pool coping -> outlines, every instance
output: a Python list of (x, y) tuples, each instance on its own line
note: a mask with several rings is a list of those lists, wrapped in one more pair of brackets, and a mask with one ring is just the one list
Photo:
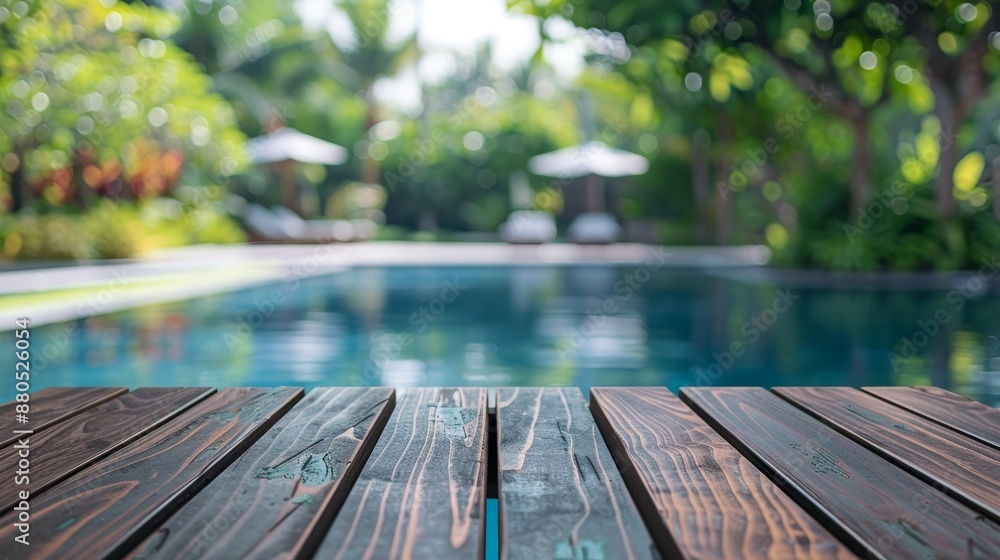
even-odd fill
[(909, 272), (901, 271), (866, 272), (842, 272), (769, 266), (763, 267), (746, 268), (738, 270), (718, 268), (706, 269), (706, 273), (712, 276), (751, 285), (764, 286), (779, 285), (801, 290), (897, 291), (920, 292), (960, 290), (977, 294), (1000, 293), (1000, 270), (985, 269), (946, 272), (930, 271)]
[[(678, 247), (637, 244), (596, 245), (587, 246), (570, 244), (512, 245), (501, 243), (457, 243), (369, 242), (354, 244), (293, 245), (256, 244), (233, 246), (204, 245), (165, 250), (143, 258), (70, 265), (59, 263), (19, 266), (12, 270), (0, 271), (0, 296), (93, 288), (96, 294), (64, 301), (28, 305), (15, 311), (0, 309), (0, 332), (14, 329), (15, 319), (27, 317), (35, 326), (92, 317), (143, 305), (174, 302), (217, 293), (229, 292), (280, 281), (332, 274), (353, 268), (376, 266), (470, 266), (633, 265), (651, 268), (744, 268), (764, 265), (770, 254), (762, 246)], [(123, 290), (129, 284), (196, 276), (198, 283), (150, 290)]]

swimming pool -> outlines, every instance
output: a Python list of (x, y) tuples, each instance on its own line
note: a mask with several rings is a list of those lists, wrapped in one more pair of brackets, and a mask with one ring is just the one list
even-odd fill
[[(72, 322), (33, 327), (33, 390), (55, 385), (187, 386), (364, 385), (576, 385), (586, 390), (595, 385), (665, 385), (673, 390), (685, 385), (939, 385), (996, 406), (1000, 399), (1000, 297), (976, 295), (958, 301), (945, 292), (807, 290), (777, 285), (756, 285), (696, 269), (653, 269), (641, 266), (382, 267), (356, 268), (332, 275), (296, 280), (176, 303), (148, 306)], [(0, 344), (13, 349), (12, 332), (3, 332)], [(13, 387), (4, 382), (2, 400), (12, 399)]]

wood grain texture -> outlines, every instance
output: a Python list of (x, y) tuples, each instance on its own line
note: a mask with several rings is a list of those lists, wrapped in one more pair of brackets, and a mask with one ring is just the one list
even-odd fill
[(732, 443), (781, 484), (783, 488), (862, 556), (889, 559), (924, 558), (984, 559), (1000, 556), (1000, 526), (893, 465), (779, 397), (760, 388), (683, 388), (680, 395)]
[(42, 430), (96, 405), (100, 404), (128, 392), (126, 387), (82, 387), (78, 388), (54, 387), (41, 390), (29, 395), (29, 422), (25, 424), (17, 423), (16, 418), (16, 402), (10, 402), (0, 406), (0, 448), (16, 442), (17, 437), (12, 434), (13, 430), (33, 430), (36, 434)]
[(949, 429), (901, 409), (873, 396), (851, 388), (839, 387), (810, 388), (806, 387), (784, 387), (772, 389), (775, 393), (883, 457), (1000, 522), (1000, 451), (977, 441), (959, 436)]
[(889, 402), (965, 435), (1000, 449), (1000, 410), (969, 399), (961, 395), (935, 387), (863, 387), (862, 390)]
[[(215, 392), (209, 388), (140, 388), (82, 412), (37, 434), (30, 436), (30, 482), (28, 486), (32, 497), (37, 498), (42, 492), (95, 462), (132, 443)], [(17, 504), (17, 491), (24, 489), (11, 484), (2, 484), (0, 488), (0, 512), (7, 512)], [(0, 450), (0, 472), (15, 472), (18, 459), (17, 444)]]
[[(166, 517), (207, 484), (269, 428), (303, 395), (302, 389), (288, 388), (266, 389), (232, 388), (221, 391), (130, 446), (108, 457), (54, 488), (32, 503), (31, 533), (34, 539), (30, 550), (32, 558), (119, 558), (152, 532)], [(16, 533), (12, 511), (0, 524), (0, 542), (11, 542)]]
[(394, 404), (394, 391), (390, 388), (318, 388), (313, 390), (233, 464), (173, 515), (128, 556), (136, 558), (255, 558), (271, 560), (277, 558), (309, 558), (350, 489), (389, 416)]
[(479, 558), (483, 556), (486, 474), (487, 390), (471, 388), (424, 388), (402, 390), (397, 407), (371, 458), (316, 555), (317, 559), (368, 560)]
[(579, 388), (519, 388), (497, 390), (497, 435), (499, 442), (499, 478), (500, 549), (502, 559), (545, 558), (571, 558), (660, 559), (659, 554), (626, 488)]
[(852, 554), (735, 449), (668, 390), (658, 387), (637, 388), (592, 388), (591, 409), (600, 428), (664, 557), (703, 558), (850, 558)]

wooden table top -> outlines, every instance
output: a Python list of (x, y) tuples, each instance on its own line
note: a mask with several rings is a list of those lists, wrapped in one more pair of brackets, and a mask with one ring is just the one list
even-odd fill
[[(503, 559), (603, 560), (681, 558), (1000, 558), (1000, 411), (935, 387), (682, 388), (678, 396), (661, 387), (593, 388), (588, 402), (578, 388), (315, 388), (271, 388), (50, 388), (31, 394), (28, 423), (15, 423), (15, 403), (0, 405), (0, 558), (102, 558), (419, 559), (484, 558), (487, 533), (493, 530)], [(498, 519), (487, 520), (486, 501), (498, 499)]]

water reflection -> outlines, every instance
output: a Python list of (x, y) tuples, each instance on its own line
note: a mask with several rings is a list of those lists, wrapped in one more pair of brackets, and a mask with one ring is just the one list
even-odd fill
[[(90, 319), (33, 329), (34, 388), (57, 385), (305, 385), (579, 385), (666, 385), (671, 388), (701, 383), (724, 385), (939, 385), (994, 405), (1000, 404), (1000, 297), (983, 295), (957, 310), (949, 306), (946, 294), (927, 292), (860, 292), (800, 290), (745, 284), (692, 271), (655, 271), (638, 284), (635, 269), (626, 267), (538, 267), (502, 268), (371, 268), (172, 304), (152, 306)], [(0, 344), (14, 345), (10, 332), (0, 334)], [(948, 321), (927, 322), (945, 308)], [(2, 398), (11, 399), (11, 386), (5, 383)]]

